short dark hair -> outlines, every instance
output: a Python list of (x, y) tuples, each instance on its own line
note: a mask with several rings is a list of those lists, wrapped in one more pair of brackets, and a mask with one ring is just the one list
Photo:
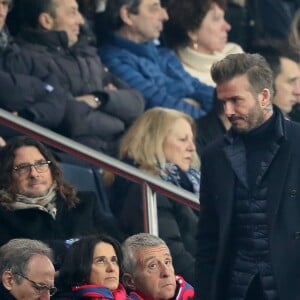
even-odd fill
[(211, 68), (211, 74), (212, 78), (217, 85), (228, 81), (232, 79), (237, 76), (246, 75), (248, 79), (250, 84), (251, 92), (255, 95), (259, 94), (265, 88), (269, 89), (272, 99), (274, 94), (273, 81), (273, 73), (269, 65), (264, 57), (259, 54), (240, 53), (238, 54), (231, 54), (227, 56), (221, 60), (213, 64)]
[(64, 181), (62, 172), (58, 164), (50, 150), (37, 140), (33, 138), (26, 136), (19, 136), (9, 139), (5, 147), (2, 148), (0, 154), (0, 189), (4, 189), (11, 197), (11, 201), (15, 201), (15, 192), (13, 189), (13, 183), (12, 172), (15, 155), (16, 150), (20, 148), (25, 146), (29, 146), (36, 147), (45, 158), (47, 160), (51, 161), (50, 168), (53, 179), (57, 185), (56, 190), (65, 201), (69, 207), (74, 206), (77, 201), (75, 188), (68, 184)]
[(266, 40), (258, 47), (257, 47), (256, 51), (264, 57), (268, 63), (273, 72), (274, 80), (275, 80), (277, 76), (281, 73), (281, 63), (280, 59), (282, 58), (286, 58), (298, 63), (300, 62), (300, 53), (293, 48), (289, 46), (287, 46), (285, 42), (274, 40)]
[(18, 11), (19, 15), (20, 23), (24, 26), (32, 28), (37, 29), (40, 27), (39, 20), (39, 16), (43, 13), (48, 13), (52, 16), (55, 17), (55, 11), (56, 1), (59, 1), (57, 0), (20, 0), (18, 7)]
[(110, 244), (115, 250), (118, 261), (119, 266), (121, 266), (123, 257), (122, 254), (121, 247), (118, 241), (109, 236), (103, 235), (91, 235), (83, 238), (71, 245), (71, 246), (65, 257), (65, 259), (59, 273), (58, 284), (59, 288), (65, 290), (69, 289), (73, 286), (85, 284), (89, 284), (90, 277), (93, 260), (93, 256), (94, 250), (97, 244), (102, 242)]
[(104, 15), (105, 25), (112, 31), (120, 29), (123, 25), (124, 24), (120, 16), (119, 11), (120, 13), (120, 8), (125, 5), (128, 9), (128, 11), (134, 14), (138, 14), (140, 5), (143, 0), (111, 0), (107, 1), (105, 10)]
[(224, 0), (181, 0), (169, 0), (167, 6), (167, 11), (169, 16), (169, 20), (165, 23), (164, 28), (164, 40), (168, 47), (175, 48), (180, 47), (184, 47), (188, 45), (190, 41), (188, 34), (189, 31), (193, 31), (199, 28), (204, 18), (208, 12), (211, 8), (214, 3), (219, 6), (223, 9), (225, 9), (225, 5)]

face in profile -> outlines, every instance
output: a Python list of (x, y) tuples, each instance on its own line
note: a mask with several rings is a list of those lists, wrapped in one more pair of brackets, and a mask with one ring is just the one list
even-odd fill
[(176, 282), (174, 270), (171, 256), (168, 248), (164, 244), (159, 246), (143, 248), (136, 250), (135, 255), (136, 261), (137, 263), (135, 273), (132, 280), (132, 288), (145, 299), (160, 300), (165, 300), (170, 299), (175, 296)]
[(251, 91), (250, 86), (248, 79), (246, 75), (241, 75), (234, 78), (228, 81), (217, 86), (217, 90), (218, 98), (223, 103), (225, 116), (227, 116), (232, 126), (232, 129), (238, 132), (245, 133), (250, 131), (255, 128), (259, 127), (266, 120), (267, 116), (263, 111), (263, 108), (269, 104), (270, 100), (270, 95), (267, 89), (262, 92), (255, 98)]
[(198, 47), (197, 52), (208, 54), (212, 54), (216, 51), (221, 52), (224, 48), (227, 42), (228, 38), (228, 32), (230, 31), (231, 27), (226, 21), (224, 17), (224, 10), (219, 7), (215, 2), (211, 7), (209, 11), (208, 11), (198, 29), (193, 31), (189, 33), (193, 43), (197, 43)]
[(180, 118), (175, 121), (173, 125), (170, 129), (169, 133), (165, 140), (163, 144), (163, 150), (167, 161), (176, 164), (181, 170), (186, 171), (190, 168), (195, 152), (194, 136), (191, 125), (186, 119)]
[(130, 35), (130, 39), (138, 43), (150, 41), (159, 38), (161, 32), (163, 28), (163, 22), (167, 20), (168, 16), (166, 10), (162, 8), (159, 0), (142, 0), (140, 3), (137, 14), (126, 11), (127, 18), (123, 18), (123, 21), (127, 24), (131, 31)]
[(295, 104), (300, 101), (300, 68), (298, 64), (294, 61), (284, 57), (283, 56), (280, 60), (281, 67), (281, 71), (275, 79), (275, 89), (276, 93), (274, 97), (274, 103), (285, 113), (289, 113), (292, 109)]
[(51, 30), (62, 31), (66, 32), (68, 38), (69, 46), (73, 45), (78, 41), (80, 30), (80, 25), (84, 24), (84, 20), (78, 9), (78, 5), (76, 0), (55, 0), (55, 17), (52, 18), (52, 23)]
[(28, 267), (28, 271), (24, 274), (20, 274), (25, 276), (27, 278), (20, 278), (21, 282), (19, 283), (16, 278), (16, 274), (11, 273), (11, 271), (6, 271), (3, 276), (3, 283), (6, 289), (12, 294), (15, 299), (20, 300), (49, 300), (50, 296), (49, 289), (54, 287), (54, 280), (55, 270), (52, 263), (48, 257), (42, 255), (36, 254), (29, 260)]
[[(17, 170), (12, 169), (12, 179), (15, 191), (19, 194), (24, 195), (30, 197), (38, 197), (46, 195), (53, 182), (51, 171), (46, 159), (41, 153), (35, 146), (23, 146), (15, 150), (15, 157), (13, 163), (13, 167), (17, 167)], [(30, 164), (35, 164), (35, 166), (27, 166)]]
[(6, 22), (6, 19), (9, 9), (12, 0), (0, 0), (0, 31), (2, 30)]
[(119, 282), (119, 264), (117, 256), (115, 251), (112, 245), (104, 242), (99, 242), (95, 247), (93, 255), (93, 260), (91, 268), (90, 279), (90, 283), (100, 285), (104, 287), (111, 289), (109, 290), (114, 290), (118, 288)]

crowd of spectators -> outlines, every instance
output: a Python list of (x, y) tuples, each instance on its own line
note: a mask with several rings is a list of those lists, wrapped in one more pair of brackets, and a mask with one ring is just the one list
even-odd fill
[[(299, 1), (170, 0), (161, 2), (157, 0), (0, 0), (0, 107), (12, 113), (118, 159), (138, 169), (197, 195), (200, 187), (200, 159), (203, 148), (231, 127), (217, 96), (210, 71), (212, 65), (229, 54), (257, 51), (265, 57), (273, 72), (275, 93), (273, 103), (291, 120), (300, 121), (300, 5)], [(137, 277), (132, 265), (139, 268), (136, 262), (122, 264), (122, 252), (119, 243), (128, 238), (124, 245), (126, 254), (136, 247), (157, 248), (159, 255), (173, 257), (172, 270), (165, 271), (172, 287), (166, 295), (180, 295), (181, 289), (191, 291), (182, 277), (175, 277), (175, 272), (181, 275), (193, 286), (198, 213), (189, 207), (173, 201), (166, 196), (159, 195), (157, 200), (159, 233), (161, 240), (137, 234), (144, 231), (142, 193), (140, 185), (117, 176), (112, 176), (109, 193), (113, 218), (109, 218), (102, 212), (94, 194), (90, 191), (80, 192), (66, 182), (54, 156), (44, 145), (29, 137), (14, 137), (17, 133), (0, 124), (1, 147), (0, 160), (0, 246), (15, 238), (37, 239), (51, 247), (53, 254), (45, 254), (57, 270), (61, 267), (70, 244), (79, 239), (71, 248), (58, 283), (66, 291), (57, 295), (57, 299), (72, 299), (74, 294), (89, 297), (90, 293), (109, 294), (110, 299), (145, 299), (150, 288)], [(101, 281), (94, 280), (94, 255), (104, 258), (105, 265), (110, 265), (115, 280), (113, 286), (107, 286)], [(240, 10), (244, 27), (239, 28), (252, 42), (239, 39), (241, 35), (230, 23), (234, 9)], [(17, 271), (22, 275), (12, 274), (3, 269), (1, 291), (7, 292), (6, 280), (10, 276), (20, 283), (28, 270)], [(52, 276), (41, 282), (44, 289), (42, 293), (54, 291)], [(277, 14), (280, 21), (274, 27), (271, 15)], [(267, 25), (262, 13), (269, 8)], [(108, 246), (110, 255), (94, 254), (107, 251)], [(101, 236), (82, 238), (91, 234), (101, 234)], [(85, 263), (85, 272), (77, 270)], [(97, 285), (104, 286), (107, 290), (100, 290)], [(146, 244), (147, 237), (154, 244)], [(86, 255), (90, 260), (80, 261)], [(127, 273), (122, 285), (123, 272)], [(78, 264), (72, 266), (72, 262), (77, 260)], [(43, 243), (35, 246), (43, 248)]]

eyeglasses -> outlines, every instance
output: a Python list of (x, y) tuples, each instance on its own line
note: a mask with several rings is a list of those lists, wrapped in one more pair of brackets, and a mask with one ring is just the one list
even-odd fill
[(46, 285), (37, 283), (37, 282), (31, 280), (25, 276), (19, 273), (14, 273), (14, 274), (19, 276), (25, 279), (30, 282), (33, 288), (37, 291), (39, 295), (43, 294), (47, 292), (48, 293), (49, 291), (50, 296), (52, 296), (57, 292), (57, 288), (53, 286), (53, 287)]
[(48, 161), (42, 160), (31, 164), (27, 163), (21, 164), (12, 168), (16, 172), (20, 175), (27, 175), (30, 171), (33, 166), (38, 173), (43, 173), (49, 170), (49, 166), (51, 163), (51, 161)]

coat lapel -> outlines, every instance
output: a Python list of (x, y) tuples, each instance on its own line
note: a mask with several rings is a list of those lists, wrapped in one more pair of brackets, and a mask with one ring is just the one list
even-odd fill
[(269, 170), (268, 169), (269, 174), (267, 182), (268, 182), (268, 188), (267, 207), (267, 211), (270, 212), (270, 224), (273, 225), (273, 219), (277, 213), (280, 204), (280, 200), (286, 200), (282, 196), (285, 187), (287, 182), (286, 181), (288, 172), (291, 168), (292, 158), (290, 143), (286, 140), (280, 145), (280, 148), (276, 156), (273, 160), (272, 164)]

